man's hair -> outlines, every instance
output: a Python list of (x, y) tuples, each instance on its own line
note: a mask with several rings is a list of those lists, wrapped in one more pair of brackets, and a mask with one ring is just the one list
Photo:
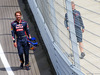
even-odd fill
[(20, 13), (18, 14), (22, 15), (21, 11), (16, 11), (15, 14), (16, 17), (16, 13)]
[(71, 4), (75, 4), (74, 1), (71, 1)]

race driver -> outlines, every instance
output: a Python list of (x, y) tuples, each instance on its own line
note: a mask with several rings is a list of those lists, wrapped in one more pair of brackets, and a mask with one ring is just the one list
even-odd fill
[(27, 41), (27, 38), (26, 33), (30, 39), (31, 39), (31, 38), (28, 25), (27, 22), (26, 22), (20, 18), (22, 17), (21, 11), (16, 11), (15, 14), (16, 20), (11, 23), (11, 30), (12, 36), (14, 47), (18, 49), (18, 52), (21, 64), (20, 63), (20, 68), (23, 69), (24, 60), (23, 56), (23, 52), (25, 56), (25, 64), (26, 70), (30, 70), (29, 65), (29, 45)]

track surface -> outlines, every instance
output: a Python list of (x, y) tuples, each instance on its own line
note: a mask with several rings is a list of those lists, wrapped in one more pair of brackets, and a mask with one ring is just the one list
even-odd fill
[[(29, 52), (30, 53), (29, 56), (30, 60), (31, 70), (27, 71), (24, 69), (20, 69), (19, 66), (20, 64), (18, 55), (17, 50), (18, 49), (14, 48), (11, 35), (11, 22), (14, 21), (15, 17), (14, 16), (15, 11), (20, 10), (21, 10), (24, 17), (23, 18), (24, 20), (28, 22), (30, 30), (31, 35), (34, 37), (36, 37), (38, 42), (39, 42), (35, 31), (34, 26), (35, 22), (33, 25), (32, 22), (30, 22), (28, 14), (26, 12), (24, 2), (23, 4), (22, 0), (0, 0), (0, 43), (3, 49), (5, 55), (11, 68), (15, 75), (52, 75), (50, 66), (47, 60), (46, 55), (41, 45), (39, 45), (39, 46), (34, 53), (31, 49)], [(8, 75), (6, 70), (3, 64), (1, 58), (0, 60), (0, 75)]]

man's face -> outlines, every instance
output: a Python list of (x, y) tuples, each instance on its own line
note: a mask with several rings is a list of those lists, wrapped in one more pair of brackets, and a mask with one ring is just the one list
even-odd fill
[(22, 20), (21, 19), (21, 14), (20, 13), (16, 13), (16, 15), (15, 16), (18, 21)]
[(72, 6), (72, 10), (76, 9), (75, 8), (75, 4), (71, 4)]

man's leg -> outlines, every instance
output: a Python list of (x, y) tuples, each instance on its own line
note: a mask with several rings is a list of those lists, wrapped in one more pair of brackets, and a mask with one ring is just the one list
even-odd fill
[(27, 40), (25, 40), (24, 47), (25, 60), (25, 65), (27, 70), (29, 70), (29, 46)]
[(17, 42), (17, 47), (20, 60), (21, 64), (20, 63), (20, 68), (23, 68), (24, 61), (23, 56), (23, 48), (21, 43), (19, 39)]
[(79, 42), (79, 46), (81, 54), (83, 51), (83, 43), (81, 42)]
[(79, 46), (81, 54), (81, 57), (79, 58), (83, 59), (85, 55), (85, 53), (83, 51), (83, 43), (81, 42), (79, 42)]
[(29, 65), (29, 47), (25, 47), (25, 65)]

